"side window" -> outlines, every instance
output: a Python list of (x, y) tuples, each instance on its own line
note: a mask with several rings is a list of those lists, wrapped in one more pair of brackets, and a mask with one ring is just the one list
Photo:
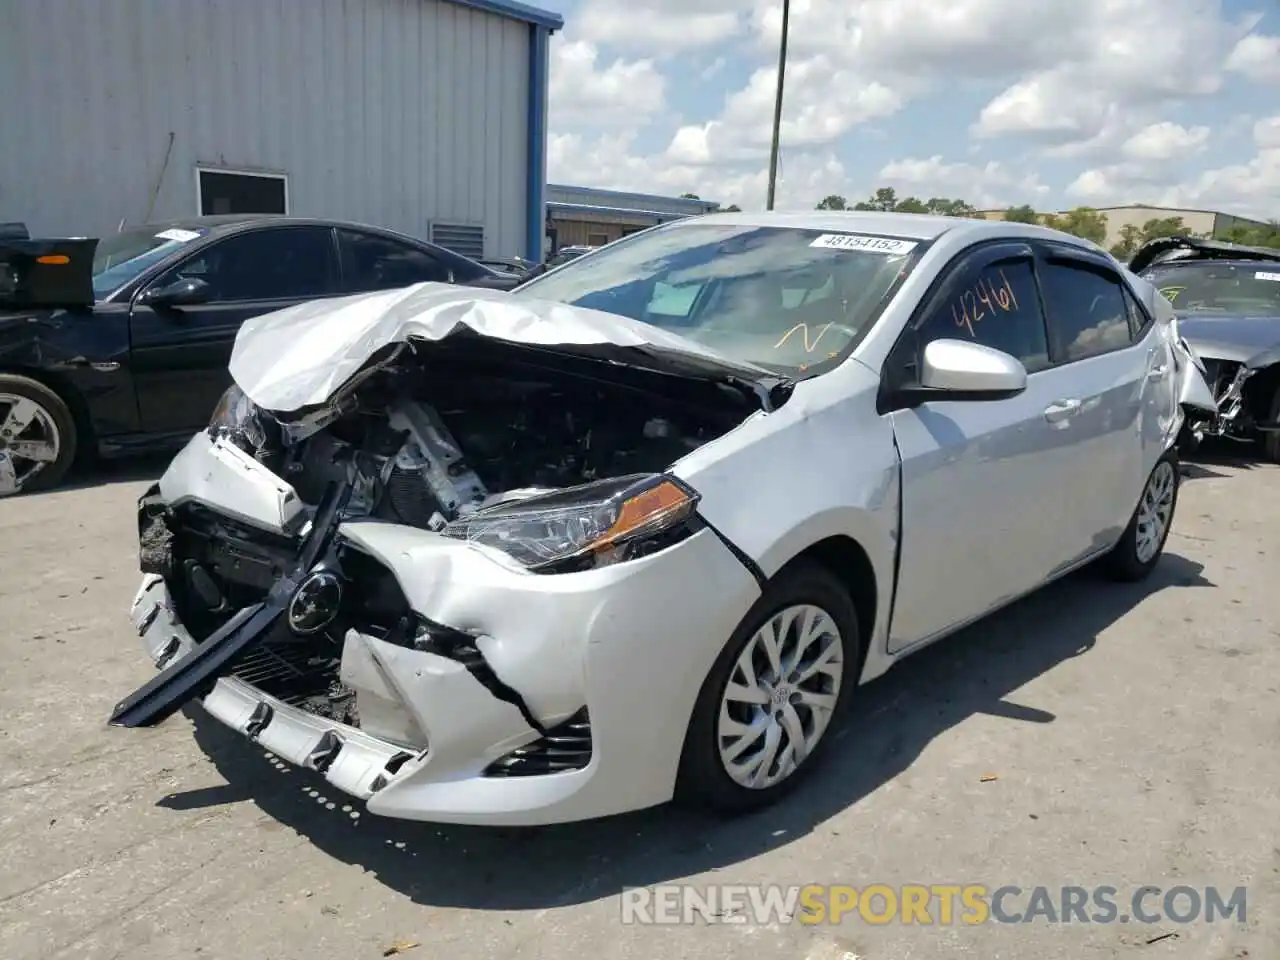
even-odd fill
[(1046, 263), (1041, 277), (1055, 361), (1071, 361), (1085, 359), (1131, 345), (1131, 333), (1128, 309), (1120, 282), (1086, 266), (1051, 261)]
[(679, 285), (672, 285), (655, 281), (652, 296), (645, 310), (646, 315), (670, 318), (685, 318), (689, 316), (699, 293), (703, 288), (703, 283), (694, 283)]
[(199, 279), (209, 284), (214, 302), (318, 298), (334, 294), (336, 285), (336, 262), (329, 228), (319, 227), (282, 227), (242, 233), (217, 242), (174, 268), (160, 282), (167, 283), (182, 278)]
[(344, 266), (345, 287), (348, 291), (363, 292), (399, 288), (423, 282), (435, 282), (448, 283), (454, 281), (449, 268), (443, 261), (420, 249), (389, 238), (355, 231), (339, 229), (339, 240)]
[(951, 286), (946, 296), (920, 329), (920, 345), (939, 339), (971, 340), (1009, 354), (1020, 360), (1030, 373), (1043, 369), (1049, 365), (1047, 336), (1031, 260), (998, 261), (964, 277), (959, 285)]

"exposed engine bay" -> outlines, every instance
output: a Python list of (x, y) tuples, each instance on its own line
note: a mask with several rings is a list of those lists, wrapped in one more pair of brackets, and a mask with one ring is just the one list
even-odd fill
[[(221, 406), (209, 433), (232, 443), (286, 481), (305, 504), (314, 509), (339, 485), (349, 490), (339, 519), (376, 519), (454, 535), (455, 525), (501, 506), (610, 479), (659, 474), (689, 452), (729, 431), (761, 408), (745, 393), (708, 380), (662, 375), (597, 361), (524, 350), (513, 360), (511, 349), (480, 342), (432, 345), (430, 352), (406, 350), (326, 406), (285, 423), (239, 396), (230, 410)], [(143, 571), (164, 577), (177, 615), (200, 643), (248, 607), (261, 602), (296, 564), (301, 529), (295, 535), (266, 532), (192, 502), (172, 507), (159, 501), (154, 512), (140, 515)], [(310, 634), (281, 625), (234, 666), (234, 675), (287, 703), (358, 727), (358, 705), (340, 674), (345, 632), (351, 628), (409, 646), (454, 644), (453, 656), (465, 656), (466, 637), (421, 629), (390, 571), (351, 548), (339, 557), (346, 598), (343, 616)], [(656, 536), (638, 549), (661, 549), (666, 542)]]

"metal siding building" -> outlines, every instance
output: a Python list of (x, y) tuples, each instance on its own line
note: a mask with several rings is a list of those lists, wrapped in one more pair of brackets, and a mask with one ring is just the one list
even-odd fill
[[(548, 36), (563, 25), (560, 16), (507, 0), (46, 0), (0, 4), (0, 132), (0, 221), (25, 221), (34, 235), (102, 235), (120, 226), (217, 211), (207, 195), (215, 184), (246, 184), (273, 192), (291, 215), (341, 218), (375, 224), (464, 248), (482, 230), (484, 255), (541, 254), (544, 220)], [(212, 178), (201, 169), (258, 177)]]

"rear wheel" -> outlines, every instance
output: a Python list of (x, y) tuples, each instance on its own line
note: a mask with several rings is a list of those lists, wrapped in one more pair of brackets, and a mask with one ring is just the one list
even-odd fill
[(770, 804), (792, 789), (817, 763), (830, 740), (830, 726), (857, 683), (859, 640), (856, 612), (845, 588), (827, 569), (813, 562), (800, 562), (778, 574), (727, 643), (704, 682), (687, 733), (677, 787), (677, 798), (725, 813), (743, 812)]
[(55, 487), (64, 479), (76, 456), (77, 434), (73, 416), (64, 401), (54, 392), (38, 381), (18, 375), (0, 374), (0, 497)]
[(1124, 533), (1105, 561), (1107, 572), (1116, 579), (1130, 582), (1142, 580), (1149, 575), (1159, 561), (1170, 531), (1176, 506), (1179, 483), (1177, 455), (1171, 450), (1159, 459), (1148, 477), (1139, 502)]

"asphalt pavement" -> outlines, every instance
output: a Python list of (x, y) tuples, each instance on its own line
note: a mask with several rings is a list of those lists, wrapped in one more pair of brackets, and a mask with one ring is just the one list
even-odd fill
[[(587, 824), (523, 831), (445, 827), (377, 819), (315, 777), (286, 767), (193, 708), (152, 730), (123, 730), (105, 724), (113, 704), (152, 675), (126, 616), (138, 580), (134, 503), (159, 467), (105, 472), (66, 490), (0, 502), (0, 957), (106, 960), (379, 958), (471, 960), (825, 960), (1177, 958), (1275, 960), (1280, 944), (1280, 468), (1209, 463), (1190, 466), (1166, 556), (1148, 584), (1122, 587), (1079, 573), (905, 662), (861, 693), (827, 766), (781, 807), (725, 823), (666, 808)], [(1245, 920), (1084, 923), (868, 923), (855, 914), (838, 926), (777, 922), (624, 925), (620, 905), (623, 888), (661, 884), (902, 884), (1115, 888), (1122, 906), (1138, 886), (1247, 889)]]

